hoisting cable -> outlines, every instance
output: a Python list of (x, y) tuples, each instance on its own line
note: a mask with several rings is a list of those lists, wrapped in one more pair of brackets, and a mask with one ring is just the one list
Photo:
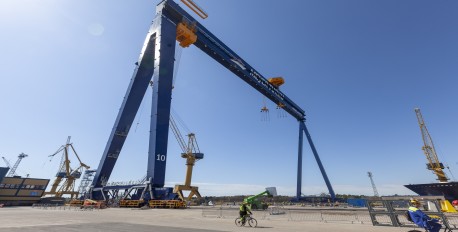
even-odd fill
[[(179, 127), (185, 130), (187, 138), (188, 137), (189, 137), (192, 132), (189, 129), (184, 122), (172, 107), (171, 110), (171, 114), (170, 116), (176, 124), (180, 124), (175, 126), (178, 127)], [(190, 148), (191, 150), (191, 152), (196, 152), (200, 153), (200, 149), (196, 139), (195, 140), (195, 135), (194, 138), (191, 143), (191, 140), (189, 140), (187, 145), (189, 150)], [(181, 148), (185, 151), (187, 150), (186, 148), (186, 143), (187, 142), (183, 141), (179, 143), (183, 143), (183, 144), (185, 147)], [(181, 140), (183, 139), (182, 136), (178, 136), (174, 133), (177, 140)], [(194, 160), (197, 162), (199, 159)], [(179, 128), (175, 128), (177, 129), (179, 130)], [(179, 131), (177, 132), (180, 133)]]
[[(441, 161), (445, 161), (446, 162), (442, 162), (444, 166), (444, 169), (447, 169), (450, 175), (450, 179), (454, 181), (456, 181), (456, 179), (453, 174), (451, 170), (450, 171), (450, 166), (448, 165), (449, 163), (447, 159), (443, 158), (441, 158)], [(440, 154), (444, 154), (440, 146), (441, 145), (433, 144), (436, 146), (434, 146), (438, 153)]]
[(187, 134), (191, 133), (191, 132), (184, 122), (181, 118), (176, 112), (172, 106), (171, 108), (171, 113), (173, 116), (173, 117), (177, 123), (178, 123), (180, 127), (184, 129), (186, 133)]
[(184, 49), (180, 46), (176, 46), (175, 53), (174, 71), (172, 82), (172, 86), (175, 86), (175, 83), (177, 76), (178, 71), (181, 58), (182, 53), (182, 49)]
[(456, 181), (456, 179), (450, 169), (450, 168), (448, 164), (445, 164), (445, 166), (449, 172), (451, 176), (453, 181)]
[(269, 109), (267, 107), (266, 102), (266, 98), (267, 97), (263, 96), (263, 105), (260, 111), (261, 113), (261, 121), (270, 121), (269, 113)]
[[(140, 121), (142, 117), (143, 109), (145, 104), (141, 104), (140, 111), (137, 121), (135, 128), (134, 133), (136, 132), (138, 127), (140, 123)], [(147, 92), (149, 92), (148, 90)]]
[[(180, 61), (181, 59), (182, 49), (180, 46), (176, 46), (175, 52), (175, 56), (174, 71), (172, 82), (172, 86), (176, 85), (175, 84), (176, 79), (178, 70), (179, 68)], [(142, 103), (140, 107), (140, 111), (138, 117), (134, 132), (136, 132), (142, 118), (142, 112), (143, 114), (144, 105), (147, 103), (142, 101)], [(153, 81), (151, 81), (150, 84), (151, 90), (153, 86)], [(149, 96), (148, 98), (150, 98)]]
[[(144, 110), (144, 105), (147, 104), (146, 101), (142, 101), (140, 108), (140, 110), (137, 121), (135, 128), (134, 133), (136, 132), (142, 118), (143, 108)], [(153, 86), (153, 82), (151, 80), (150, 84), (151, 90)], [(152, 97), (145, 97), (149, 99)], [(145, 96), (148, 95), (150, 94), (145, 94)], [(148, 91), (145, 93), (149, 93), (149, 91)]]

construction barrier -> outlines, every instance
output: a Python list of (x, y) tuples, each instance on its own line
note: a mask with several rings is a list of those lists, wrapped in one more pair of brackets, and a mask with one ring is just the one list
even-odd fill
[[(366, 210), (337, 209), (333, 210), (326, 209), (322, 210), (318, 209), (283, 209), (276, 209), (272, 212), (278, 212), (273, 214), (270, 210), (262, 211), (254, 211), (252, 216), (258, 220), (286, 221), (292, 221), (303, 222), (308, 221), (312, 222), (333, 223), (358, 224), (372, 224), (371, 214)], [(238, 216), (238, 208), (230, 208), (214, 207), (212, 208), (206, 207), (202, 209), (202, 217), (209, 217), (227, 219), (231, 219)], [(379, 225), (392, 226), (392, 218), (389, 213), (381, 211), (372, 215)], [(454, 213), (445, 213), (445, 218), (451, 230), (458, 230), (458, 214)], [(403, 224), (406, 227), (416, 227), (404, 217), (399, 216), (397, 218), (398, 222)]]
[[(406, 211), (409, 209), (409, 198), (393, 197), (385, 197), (385, 198), (373, 200), (368, 200), (368, 211), (373, 225), (376, 226), (408, 227), (418, 228), (419, 227), (412, 222), (407, 220), (405, 216)], [(458, 217), (457, 213), (445, 213), (441, 211), (440, 199), (436, 199), (436, 197), (430, 197), (422, 196), (421, 200), (423, 205), (422, 209), (429, 217), (440, 219), (442, 227), (446, 231), (450, 231), (458, 229), (456, 220)]]
[[(272, 210), (258, 211), (253, 211), (253, 217), (259, 220), (295, 221), (308, 221), (330, 223), (371, 224), (371, 220), (367, 211), (359, 210), (324, 210), (314, 209), (310, 210), (294, 209), (287, 209), (280, 207), (272, 207)], [(202, 217), (228, 218), (233, 218), (237, 217), (239, 213), (238, 208), (233, 208), (216, 207), (212, 208), (202, 208)]]
[(36, 209), (47, 210), (59, 210), (78, 211), (89, 211), (100, 210), (100, 208), (97, 208), (93, 207), (87, 208), (80, 206), (61, 205), (57, 204), (34, 204), (33, 203), (32, 208)]

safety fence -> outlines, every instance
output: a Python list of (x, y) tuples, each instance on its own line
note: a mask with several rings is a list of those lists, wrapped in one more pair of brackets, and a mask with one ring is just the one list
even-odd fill
[[(367, 201), (368, 209), (371, 221), (374, 226), (410, 227), (417, 228), (419, 227), (410, 220), (410, 222), (405, 215), (410, 206), (410, 199), (405, 197), (384, 197), (380, 199), (372, 199)], [(437, 197), (431, 196), (424, 196), (420, 199), (417, 199), (419, 209), (430, 217), (439, 220), (442, 227), (445, 231), (449, 232), (453, 230), (458, 230), (458, 213), (451, 213), (443, 212), (446, 210), (441, 210), (440, 203), (441, 199), (437, 199)]]
[[(272, 220), (295, 221), (304, 221), (328, 223), (366, 224), (373, 224), (369, 212), (365, 209), (353, 210), (355, 209), (288, 209), (280, 207), (276, 207), (263, 211), (253, 211), (253, 217), (259, 220)], [(221, 208), (216, 207), (212, 208), (202, 208), (202, 217), (210, 217), (228, 219), (237, 218), (239, 213), (237, 208)], [(446, 219), (451, 229), (458, 229), (458, 214), (451, 214), (446, 213)], [(377, 221), (382, 224), (388, 224), (392, 221), (389, 215), (377, 215)], [(406, 218), (400, 216), (398, 220), (402, 223), (409, 224)]]
[(33, 203), (32, 208), (46, 210), (60, 210), (79, 211), (87, 211), (100, 210), (100, 209), (92, 207), (86, 207), (70, 205), (49, 204), (48, 204), (34, 204)]
[(446, 214), (448, 213), (445, 214), (448, 221), (449, 226), (450, 224), (451, 229), (456, 230), (458, 230), (458, 215), (456, 214)]
[[(274, 207), (264, 211), (253, 211), (253, 217), (259, 220), (273, 220), (296, 221), (311, 221), (329, 223), (371, 224), (372, 223), (368, 212), (364, 210), (329, 210), (309, 209), (311, 210), (299, 209), (288, 209), (280, 207)], [(238, 209), (232, 208), (218, 208), (206, 208), (202, 209), (202, 216), (205, 217), (228, 218), (236, 218), (238, 215)]]

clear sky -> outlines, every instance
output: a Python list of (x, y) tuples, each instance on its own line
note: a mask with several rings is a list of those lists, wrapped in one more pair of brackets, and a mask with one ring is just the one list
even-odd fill
[[(388, 0), (381, 1), (365, 0), (261, 0), (195, 0), (209, 15), (207, 20), (198, 20), (265, 77), (283, 76), (287, 82), (280, 89), (306, 112), (308, 127), (336, 194), (373, 194), (367, 172), (372, 171), (379, 194), (412, 194), (403, 184), (435, 182), (435, 176), (425, 167), (426, 159), (421, 149), (423, 144), (414, 109), (420, 107), (441, 161), (449, 165), (453, 175), (458, 178), (458, 64), (458, 1)], [(28, 154), (19, 167), (18, 174), (53, 180), (61, 158), (48, 159), (70, 135), (80, 158), (93, 168), (97, 168), (133, 72), (148, 29), (153, 18), (158, 0), (123, 1), (119, 0), (0, 0), (0, 154), (14, 163), (21, 152)], [(193, 184), (199, 186), (203, 195), (255, 194), (273, 185), (281, 195), (295, 195), (298, 140), (298, 123), (292, 116), (280, 117), (273, 103), (268, 102), (270, 121), (263, 121), (260, 109), (263, 105), (263, 96), (195, 47), (182, 49), (173, 94), (172, 107), (196, 136), (205, 158), (197, 163), (194, 170)], [(146, 95), (111, 177), (111, 181), (139, 180), (146, 172), (151, 90)], [(309, 147), (304, 146), (302, 193), (317, 194), (328, 191)], [(184, 181), (185, 163), (175, 138), (170, 134), (166, 178), (167, 187)], [(72, 167), (78, 163), (73, 157)]]

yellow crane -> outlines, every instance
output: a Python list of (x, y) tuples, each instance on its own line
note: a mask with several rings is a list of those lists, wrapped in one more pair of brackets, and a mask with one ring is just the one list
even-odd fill
[[(170, 119), (170, 127), (178, 142), (183, 152), (181, 155), (181, 157), (186, 159), (186, 167), (187, 165), (185, 181), (184, 185), (176, 185), (174, 189), (174, 193), (177, 193), (181, 199), (190, 201), (194, 195), (199, 199), (201, 196), (196, 186), (191, 186), (191, 181), (192, 177), (193, 167), (196, 161), (203, 159), (204, 155), (205, 154), (201, 153), (194, 133), (190, 133), (186, 136), (188, 136), (188, 143), (186, 144), (175, 122), (171, 114)], [(184, 196), (183, 191), (191, 191), (187, 197)]]
[[(56, 197), (61, 197), (66, 194), (70, 195), (70, 198), (73, 199), (78, 197), (78, 191), (74, 191), (75, 184), (75, 180), (81, 178), (82, 168), (90, 169), (90, 167), (82, 162), (75, 150), (73, 146), (70, 142), (70, 137), (69, 135), (66, 144), (61, 146), (55, 153), (48, 157), (53, 157), (59, 153), (63, 152), (62, 156), (59, 170), (56, 175), (56, 178), (52, 185), (50, 192), (45, 192), (45, 194), (50, 194)], [(80, 164), (78, 168), (74, 169), (70, 168), (70, 161), (69, 156), (70, 148), (77, 158)], [(63, 180), (65, 181), (60, 185)]]
[(437, 176), (440, 183), (447, 183), (449, 179), (448, 179), (443, 170), (444, 169), (444, 165), (439, 161), (433, 142), (431, 137), (427, 129), (420, 110), (419, 108), (415, 108), (415, 111), (418, 121), (422, 135), (424, 145), (422, 148), (427, 159), (428, 160), (427, 167), (428, 170), (432, 170), (435, 175)]

